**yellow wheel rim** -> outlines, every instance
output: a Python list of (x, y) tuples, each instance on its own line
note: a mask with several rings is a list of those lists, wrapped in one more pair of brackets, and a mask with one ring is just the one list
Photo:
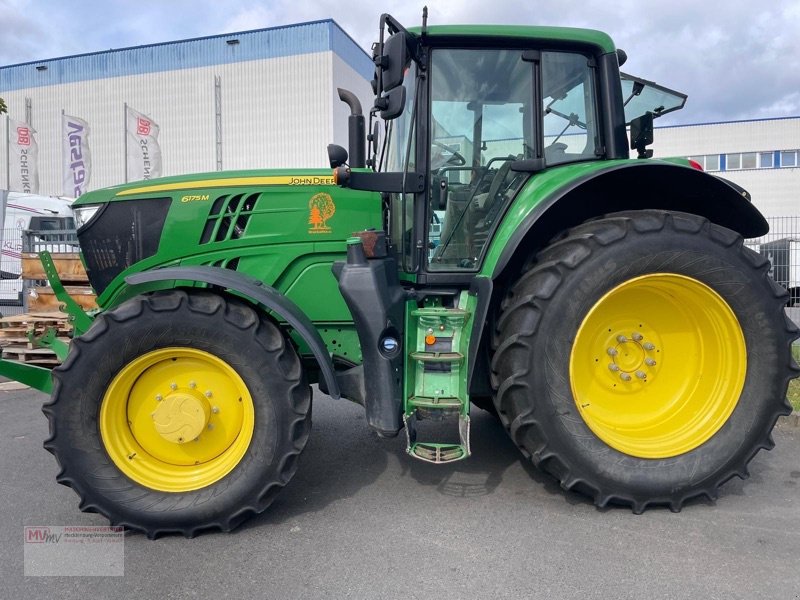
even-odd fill
[(587, 426), (610, 447), (632, 456), (655, 459), (672, 457), (691, 451), (710, 439), (725, 423), (737, 405), (744, 384), (746, 369), (746, 348), (741, 326), (728, 304), (711, 288), (697, 280), (676, 274), (652, 274), (631, 279), (608, 292), (591, 309), (579, 327), (570, 356), (570, 374), (572, 393), (578, 409)]
[(204, 351), (188, 348), (173, 347), (161, 349), (147, 353), (126, 365), (111, 382), (102, 401), (99, 424), (101, 438), (108, 454), (119, 469), (132, 480), (150, 489), (168, 492), (183, 492), (200, 489), (210, 485), (227, 475), (243, 458), (252, 439), (255, 421), (253, 401), (243, 380), (226, 362)]

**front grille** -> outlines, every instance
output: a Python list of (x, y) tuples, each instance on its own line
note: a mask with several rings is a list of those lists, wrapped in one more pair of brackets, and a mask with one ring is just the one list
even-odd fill
[(131, 265), (156, 254), (171, 200), (170, 198), (154, 198), (150, 199), (111, 202), (101, 209), (100, 213), (85, 226), (78, 231), (78, 238), (85, 260), (89, 279), (97, 294), (101, 294), (116, 276)]
[(260, 197), (260, 193), (245, 194), (223, 195), (215, 200), (201, 235), (200, 244), (237, 239), (243, 236), (248, 222)]

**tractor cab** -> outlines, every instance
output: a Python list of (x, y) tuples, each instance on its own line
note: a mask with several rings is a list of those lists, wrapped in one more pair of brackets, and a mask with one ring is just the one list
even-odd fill
[[(388, 199), (387, 232), (405, 273), (414, 273), (419, 282), (469, 281), (480, 269), (499, 222), (530, 177), (556, 166), (628, 158), (627, 126), (633, 127), (633, 148), (649, 157), (653, 119), (683, 107), (687, 95), (618, 71), (626, 53), (615, 49), (609, 37), (598, 31), (535, 27), (426, 27), (409, 31), (388, 15), (382, 15), (379, 41), (374, 46), (375, 77), (372, 83), (376, 98), (370, 119), (381, 118), (385, 126), (373, 125), (368, 164), (376, 173), (358, 174), (334, 160), (339, 182), (348, 187), (385, 192)], [(360, 146), (351, 140), (351, 149)]]

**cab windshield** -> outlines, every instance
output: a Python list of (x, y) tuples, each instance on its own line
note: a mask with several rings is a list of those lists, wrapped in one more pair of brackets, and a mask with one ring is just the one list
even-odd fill
[(428, 230), (429, 271), (476, 270), (495, 226), (530, 175), (510, 169), (514, 161), (537, 158), (537, 147), (541, 149), (547, 166), (598, 158), (598, 145), (594, 74), (587, 56), (569, 52), (540, 52), (542, 98), (534, 99), (534, 65), (521, 49), (435, 49), (432, 54), (431, 80), (430, 159), (430, 204)]

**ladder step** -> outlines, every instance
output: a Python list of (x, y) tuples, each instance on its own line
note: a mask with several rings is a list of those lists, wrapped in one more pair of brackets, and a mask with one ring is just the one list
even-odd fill
[(417, 408), (440, 409), (459, 409), (463, 406), (463, 402), (458, 397), (433, 397), (415, 396), (410, 398), (409, 399), (408, 404), (413, 407)]
[(412, 352), (410, 355), (412, 359), (421, 362), (451, 363), (458, 362), (460, 363), (464, 358), (463, 354), (456, 352)]
[(466, 458), (466, 449), (460, 445), (456, 444), (446, 444), (424, 443), (414, 443), (409, 452), (413, 456), (424, 461), (436, 464), (440, 464), (458, 461)]
[(416, 411), (403, 415), (406, 432), (407, 443), (406, 450), (409, 455), (423, 461), (435, 464), (443, 464), (458, 461), (469, 457), (471, 453), (469, 440), (470, 422), (469, 416), (464, 414), (459, 415), (458, 422), (459, 444), (427, 442), (418, 442), (416, 428)]
[(464, 317), (468, 316), (470, 314), (467, 310), (456, 308), (437, 307), (421, 307), (417, 308), (412, 311), (412, 316), (419, 316)]

